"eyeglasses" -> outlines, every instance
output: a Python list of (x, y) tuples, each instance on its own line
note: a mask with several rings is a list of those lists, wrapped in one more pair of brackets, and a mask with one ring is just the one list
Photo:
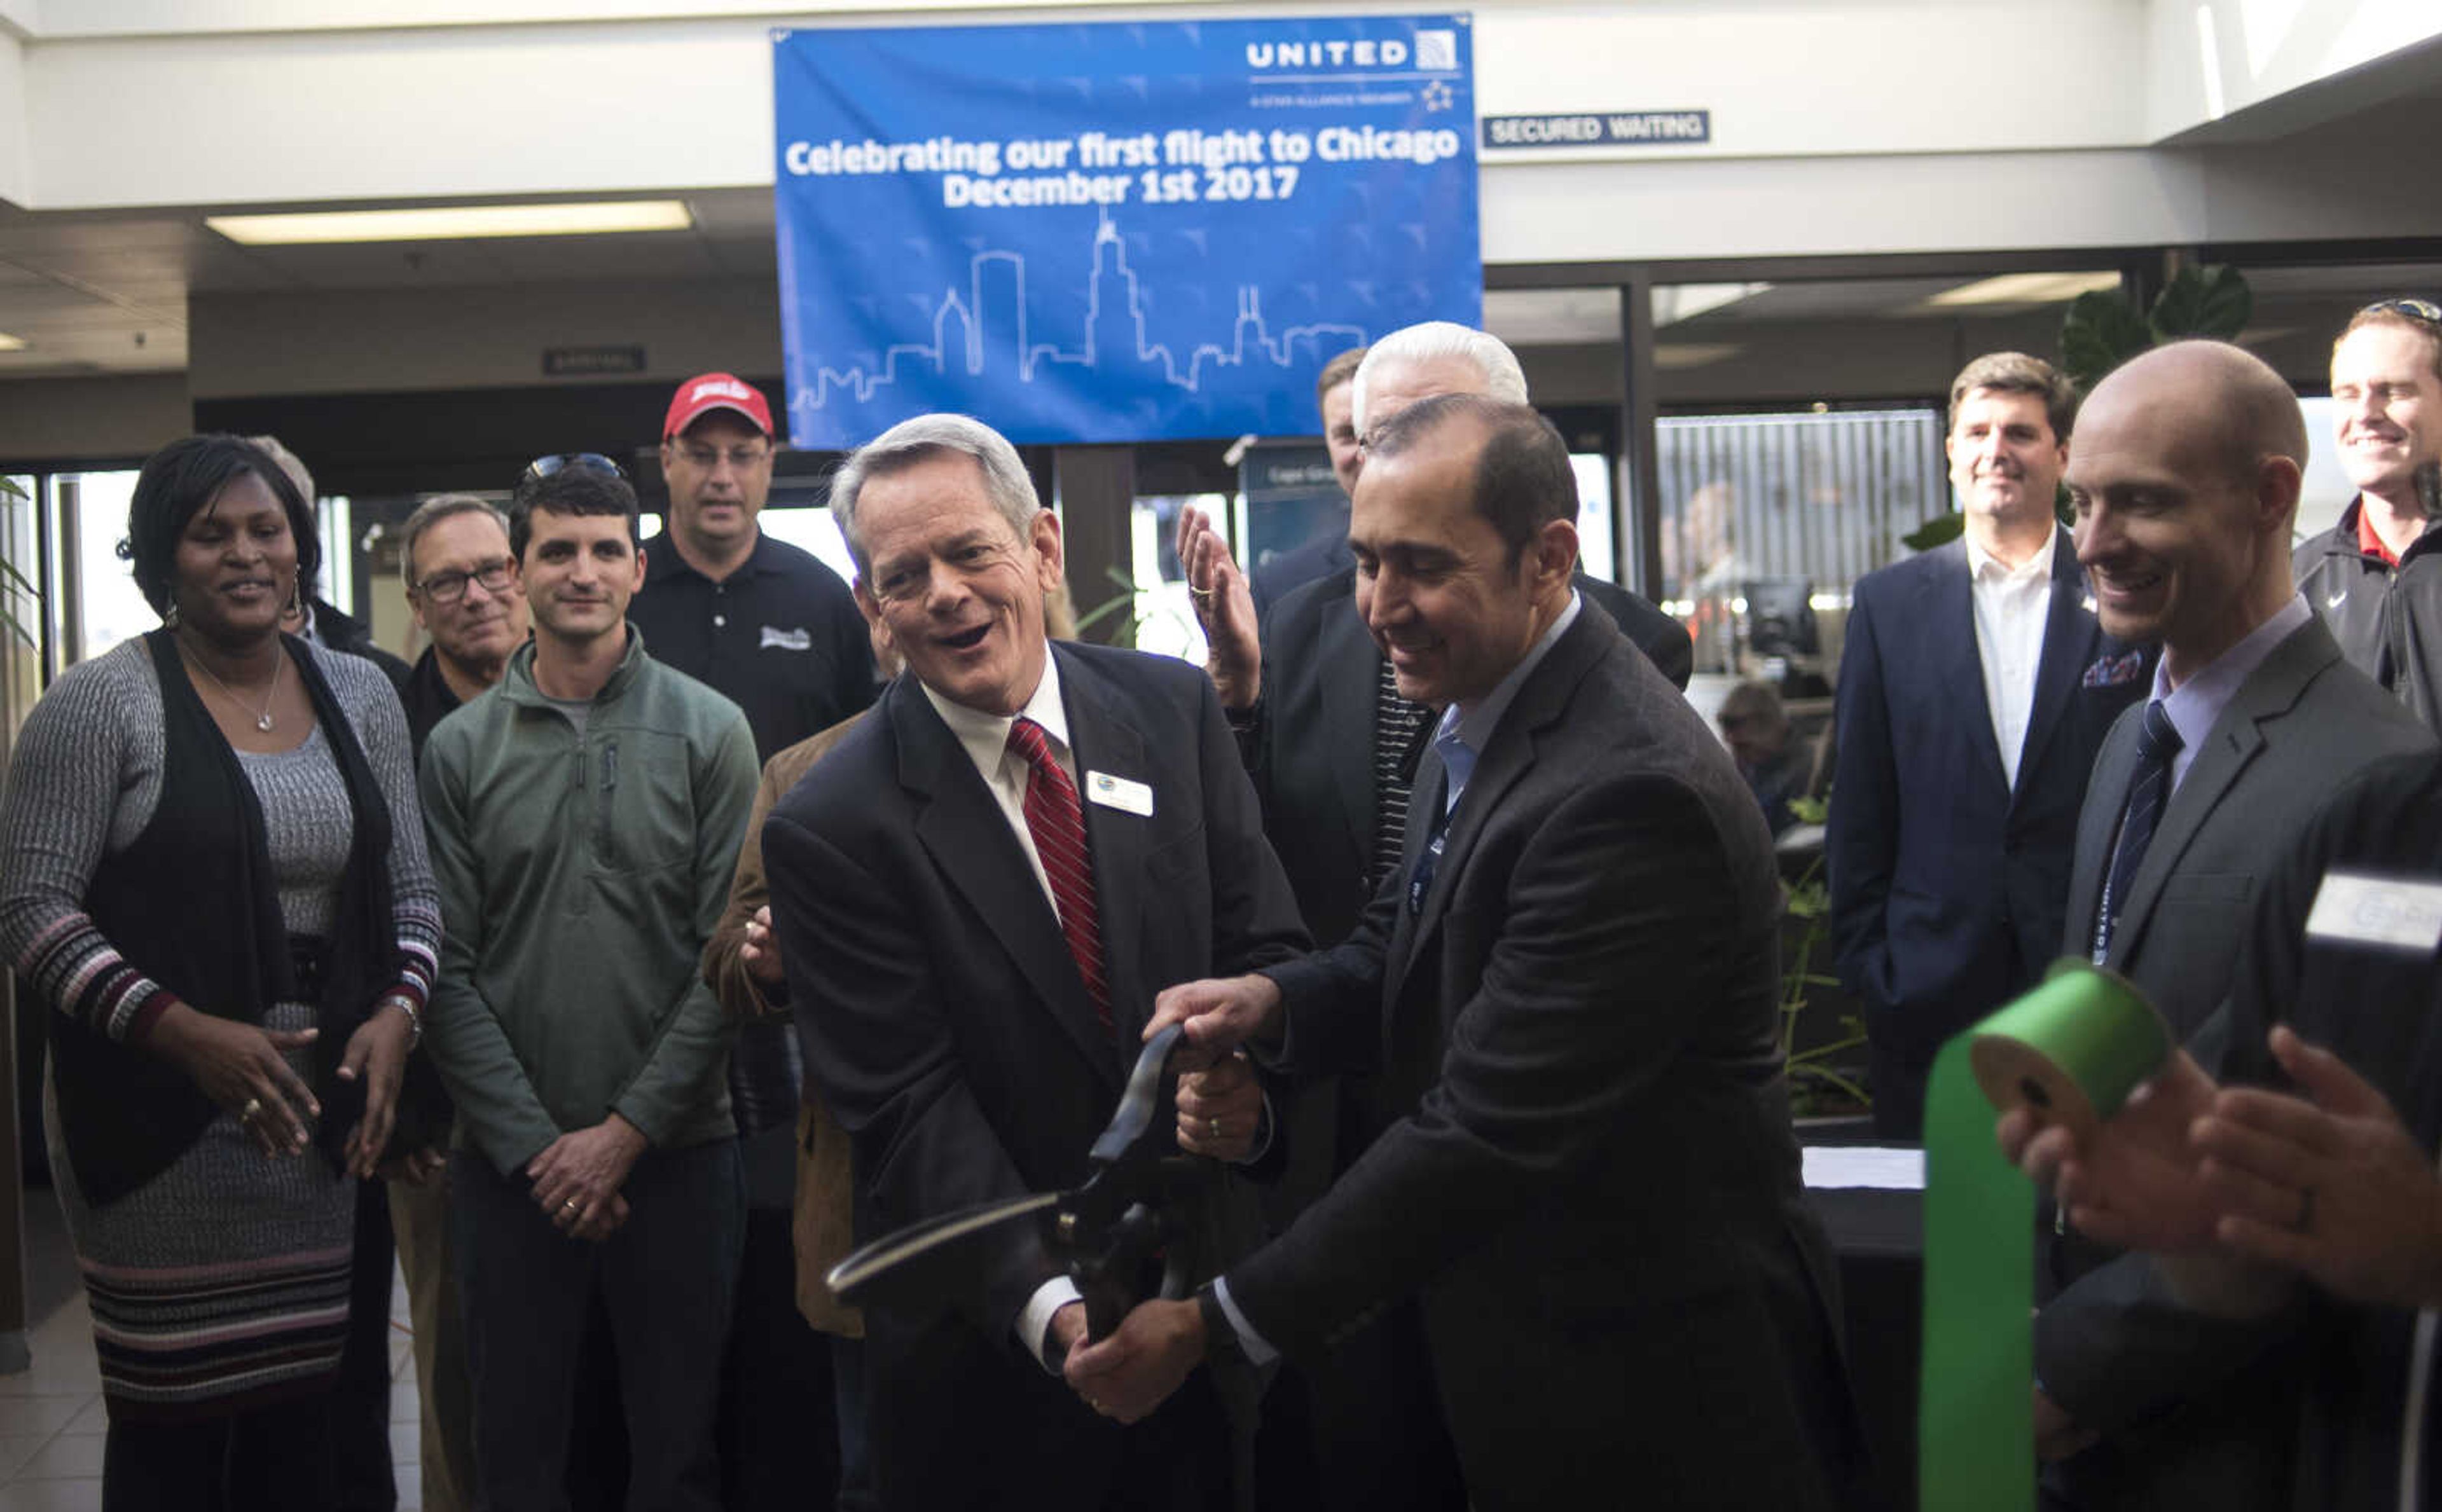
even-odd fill
[(570, 468), (601, 474), (624, 480), (629, 476), (620, 464), (609, 456), (593, 452), (576, 452), (538, 457), (530, 463), (520, 482), (522, 485), (545, 479)]
[(2401, 316), (2432, 325), (2442, 326), (2442, 306), (2423, 299), (2403, 297), (2381, 300), (2367, 304), (2357, 313), (2360, 316), (2378, 314), (2390, 314)]
[(472, 572), (449, 572), (433, 574), (416, 585), (415, 593), (430, 602), (445, 605), (459, 602), (465, 595), (471, 580), (490, 592), (501, 593), (508, 588), (515, 574), (516, 564), (513, 558), (501, 557), (482, 563)]

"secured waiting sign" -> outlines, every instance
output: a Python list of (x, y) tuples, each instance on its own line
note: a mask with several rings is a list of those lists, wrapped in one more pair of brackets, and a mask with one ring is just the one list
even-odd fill
[(1020, 443), (1086, 443), (1319, 432), (1313, 381), (1331, 355), (1422, 319), (1480, 323), (1482, 292), (1469, 17), (1461, 15), (802, 31), (775, 33), (777, 232), (790, 434), (800, 447), (848, 448), (909, 415), (946, 410), (975, 415)]

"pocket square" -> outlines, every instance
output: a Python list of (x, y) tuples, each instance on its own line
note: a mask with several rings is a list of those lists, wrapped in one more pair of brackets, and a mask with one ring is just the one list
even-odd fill
[(2123, 685), (2137, 679), (2142, 667), (2142, 651), (2132, 649), (2119, 656), (2099, 658), (2087, 668), (2082, 679), (2082, 686), (2088, 689)]

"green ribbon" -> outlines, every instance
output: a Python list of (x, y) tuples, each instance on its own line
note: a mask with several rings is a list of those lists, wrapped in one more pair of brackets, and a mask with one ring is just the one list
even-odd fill
[(2072, 957), (2053, 965), (2043, 983), (1953, 1040), (1939, 1053), (1929, 1081), (1925, 1140), (1923, 1344), (1920, 1382), (1919, 1491), (1921, 1512), (2028, 1512), (2035, 1503), (2035, 1470), (2032, 1419), (2032, 1325), (2036, 1206), (2034, 1187), (1999, 1153), (1994, 1136), (1995, 1109), (2033, 1102), (2050, 1118), (2080, 1127), (2112, 1115), (2135, 1086), (2160, 1067), (2172, 1047), (2168, 1029), (2151, 1005), (2126, 981)]

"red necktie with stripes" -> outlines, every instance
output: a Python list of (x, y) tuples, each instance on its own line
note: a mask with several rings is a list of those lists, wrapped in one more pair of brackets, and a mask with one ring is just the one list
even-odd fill
[(1080, 801), (1075, 786), (1054, 757), (1042, 726), (1021, 716), (1011, 724), (1007, 745), (1029, 763), (1030, 774), (1022, 809), (1031, 839), (1050, 884), (1064, 936), (1105, 1033), (1113, 1030), (1113, 1023), (1104, 975), (1095, 892)]

